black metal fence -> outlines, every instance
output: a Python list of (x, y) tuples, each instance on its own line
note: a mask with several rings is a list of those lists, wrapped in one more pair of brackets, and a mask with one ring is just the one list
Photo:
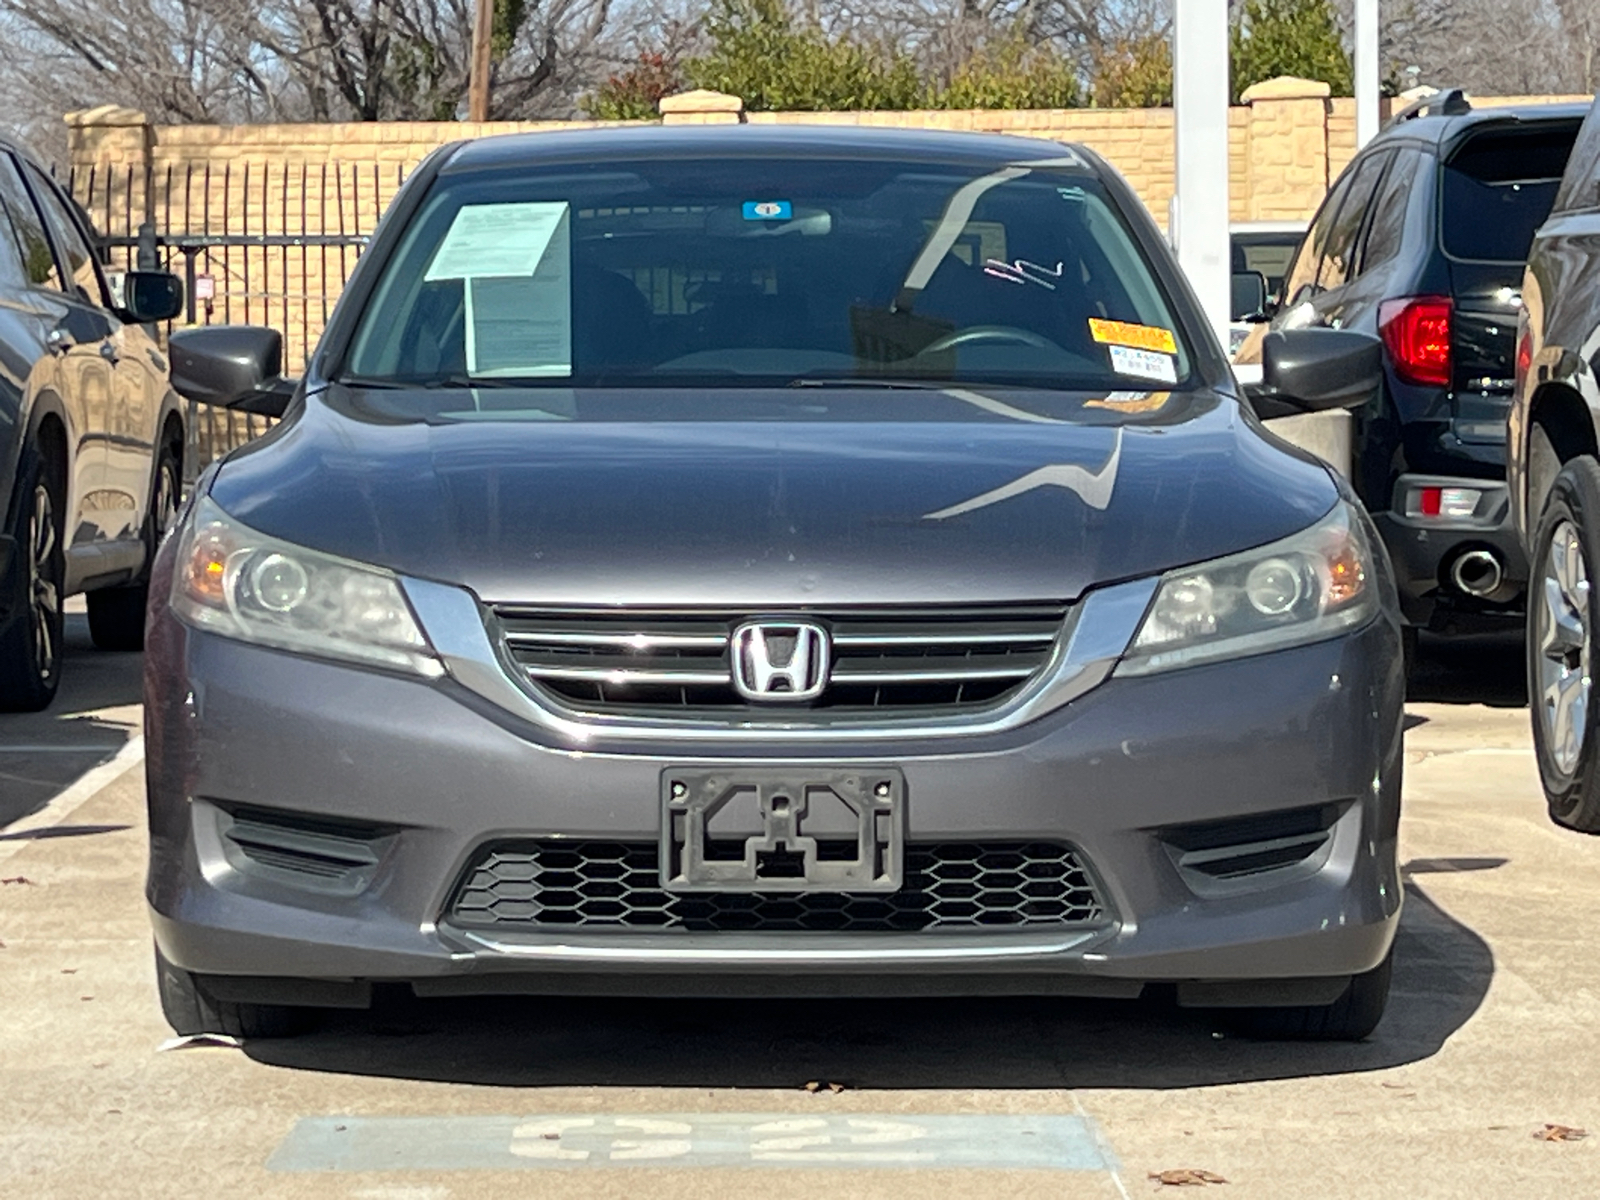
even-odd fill
[[(98, 165), (69, 173), (68, 187), (100, 234), (109, 270), (164, 269), (182, 276), (186, 286), (185, 325), (266, 324), (283, 335), (285, 373), (299, 374), (376, 223), (405, 176), (405, 167), (376, 164), (242, 162), (156, 166)], [(191, 404), (189, 465), (192, 471), (271, 426), (268, 419)]]

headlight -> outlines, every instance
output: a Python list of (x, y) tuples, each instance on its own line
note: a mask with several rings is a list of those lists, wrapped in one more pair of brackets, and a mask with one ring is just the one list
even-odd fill
[(200, 500), (179, 545), (171, 601), (176, 612), (190, 623), (229, 637), (306, 654), (361, 662), (433, 677), (443, 674), (393, 574), (270, 538), (233, 520), (209, 499)]
[(1378, 610), (1378, 596), (1371, 547), (1360, 521), (1343, 501), (1325, 517), (1306, 530), (1270, 545), (1165, 574), (1117, 673), (1125, 675), (1144, 674), (1221, 659), (1239, 657), (1317, 641), (1364, 623)]

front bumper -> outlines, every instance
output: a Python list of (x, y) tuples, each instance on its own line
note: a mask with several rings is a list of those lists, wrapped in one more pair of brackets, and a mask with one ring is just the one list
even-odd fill
[[(170, 962), (205, 977), (222, 998), (361, 1003), (375, 982), (405, 982), (421, 993), (496, 991), (698, 993), (1054, 992), (1135, 995), (1146, 982), (1176, 982), (1192, 1003), (1325, 1002), (1388, 952), (1402, 901), (1396, 866), (1402, 689), (1398, 632), (1387, 618), (1323, 644), (1143, 678), (1113, 678), (1049, 716), (997, 734), (865, 745), (567, 746), (453, 683), (401, 678), (260, 649), (191, 629), (161, 613), (147, 638), (147, 739), (151, 848), (147, 893), (159, 948)], [(908, 842), (1038, 839), (1071, 844), (1087, 863), (1110, 917), (1084, 926), (905, 933), (702, 933), (571, 928), (488, 934), (452, 927), (445, 912), (458, 880), (486, 842), (533, 836), (647, 842), (658, 838), (661, 774), (669, 765), (894, 763), (906, 780)], [(219, 823), (242, 808), (381, 827), (381, 851), (355, 890), (293, 885), (239, 869), (223, 848)], [(1175, 826), (1243, 819), (1313, 806), (1339, 812), (1324, 854), (1309, 866), (1207, 889), (1180, 871), (1166, 834)], [(1266, 991), (1228, 992), (1230, 984), (1277, 980)]]
[[(1505, 483), (1490, 480), (1427, 475), (1402, 475), (1396, 482), (1390, 509), (1371, 514), (1388, 550), (1394, 573), (1402, 611), (1409, 624), (1446, 631), (1502, 620), (1519, 620), (1528, 576), (1527, 560), (1511, 520), (1509, 493)], [(1406, 514), (1403, 500), (1412, 490), (1425, 487), (1468, 487), (1483, 493), (1474, 515), (1460, 518), (1428, 517)], [(1493, 554), (1501, 566), (1504, 581), (1492, 594), (1482, 597), (1469, 596), (1451, 583), (1450, 570), (1463, 553), (1481, 549)]]

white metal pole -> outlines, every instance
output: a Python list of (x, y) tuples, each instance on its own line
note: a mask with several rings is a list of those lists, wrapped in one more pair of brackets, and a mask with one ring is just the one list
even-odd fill
[(1179, 261), (1216, 331), (1226, 346), (1231, 302), (1231, 259), (1229, 239), (1228, 44), (1228, 0), (1185, 0), (1174, 6), (1174, 93), (1176, 156), (1176, 242)]
[(1355, 41), (1354, 86), (1356, 106), (1356, 135), (1358, 148), (1365, 145), (1379, 131), (1379, 0), (1355, 0)]

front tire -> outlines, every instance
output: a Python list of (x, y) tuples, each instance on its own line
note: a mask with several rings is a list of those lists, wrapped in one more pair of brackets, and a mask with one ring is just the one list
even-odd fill
[(58, 458), (37, 445), (25, 445), (20, 466), (11, 532), (18, 560), (12, 570), (11, 620), (0, 638), (0, 711), (42, 711), (52, 702), (59, 685), (63, 653), (65, 560), (63, 541), (64, 499), (64, 471)]
[(1535, 755), (1552, 820), (1561, 825), (1588, 833), (1600, 833), (1600, 739), (1595, 729), (1597, 715), (1592, 695), (1593, 649), (1596, 629), (1600, 629), (1600, 598), (1591, 582), (1600, 563), (1600, 464), (1586, 456), (1572, 460), (1554, 477), (1533, 541), (1526, 644), (1529, 694)]
[(1353, 976), (1347, 990), (1332, 1005), (1309, 1005), (1238, 1010), (1229, 1014), (1231, 1023), (1246, 1036), (1264, 1040), (1335, 1041), (1361, 1041), (1372, 1033), (1384, 1015), (1392, 981), (1393, 953), (1392, 947), (1381, 963), (1370, 971)]
[[(113, 651), (141, 651), (144, 647), (144, 633), (148, 604), (148, 578), (135, 584), (89, 592), (86, 596), (88, 621), (92, 642), (98, 649)], [(175, 520), (179, 490), (178, 452), (168, 443), (162, 446), (158, 459), (146, 524), (146, 575), (165, 534)]]
[(311, 1025), (312, 1010), (287, 1006), (225, 1001), (212, 998), (194, 975), (171, 964), (157, 949), (155, 955), (159, 997), (164, 1016), (174, 1032), (181, 1036), (220, 1034), (246, 1039), (284, 1038), (301, 1032)]

